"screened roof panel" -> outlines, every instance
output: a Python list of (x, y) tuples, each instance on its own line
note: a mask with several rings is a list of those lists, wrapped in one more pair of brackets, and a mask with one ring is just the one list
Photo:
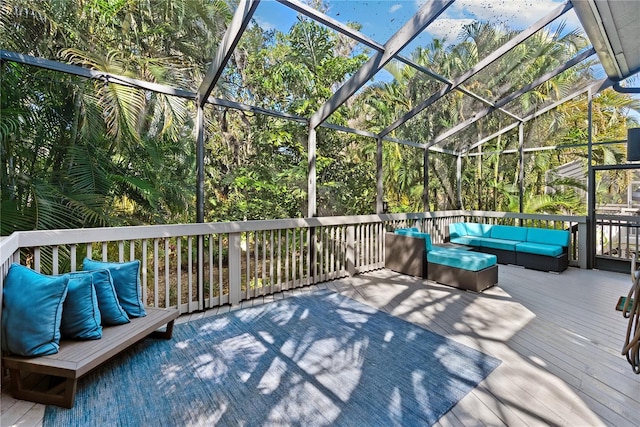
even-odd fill
[[(252, 22), (242, 35), (212, 94), (230, 100), (308, 118), (364, 63), (370, 58), (372, 50), (352, 38), (308, 17), (304, 16), (277, 2), (261, 2), (254, 13)], [(278, 24), (276, 29), (268, 20), (277, 15)], [(343, 118), (336, 123), (344, 124)]]
[[(451, 79), (461, 76), (515, 36), (519, 32), (527, 28), (549, 14), (553, 10), (562, 5), (563, 1), (543, 1), (534, 3), (522, 1), (508, 1), (492, 2), (473, 0), (457, 0), (436, 21), (432, 23), (400, 53), (405, 56), (413, 56), (418, 48), (432, 50), (442, 44), (447, 51), (445, 62), (441, 57), (432, 62), (439, 64), (433, 70)], [(490, 23), (492, 28), (503, 28), (502, 34), (487, 31), (486, 23)]]
[[(460, 129), (459, 131), (445, 139), (436, 145), (455, 152), (464, 152), (470, 147), (477, 145), (484, 147), (488, 144), (490, 146), (496, 142), (495, 138), (483, 143), (479, 143), (484, 139), (506, 126), (511, 124), (515, 121), (511, 117), (499, 111), (492, 112), (492, 114), (482, 118)], [(507, 145), (503, 138), (501, 140), (503, 146)]]
[[(405, 117), (410, 120), (395, 132), (413, 140), (424, 138), (421, 126), (427, 122), (430, 133), (448, 124), (454, 130), (476, 113), (486, 111), (488, 106), (478, 96), (495, 103), (514, 95), (537, 77), (565, 62), (588, 45), (573, 32), (582, 30), (576, 12), (571, 9), (521, 45), (516, 45), (519, 31), (526, 31), (564, 6), (563, 0), (494, 0), (456, 0), (437, 19), (416, 35), (400, 53), (430, 72), (423, 75), (414, 68), (404, 76), (372, 68), (373, 76), (355, 90), (356, 96), (375, 89), (377, 85), (397, 85), (396, 99), (379, 101), (375, 108), (388, 110), (370, 114), (374, 101), (347, 117), (337, 105), (353, 105), (354, 97), (326, 108), (327, 115), (317, 114), (361, 65), (409, 21), (413, 20), (423, 1), (385, 1), (337, 0), (293, 2), (282, 1), (260, 1), (252, 22), (243, 34), (212, 95), (251, 105), (318, 119), (312, 125), (327, 122), (375, 132), (397, 126), (397, 121)], [(2, 24), (3, 50), (79, 65), (85, 68), (162, 84), (187, 91), (197, 92), (233, 16), (237, 2), (213, 0), (202, 3), (189, 1), (150, 2), (36, 2), (16, 1), (3, 10)], [(571, 68), (554, 79), (502, 107), (518, 116), (531, 114), (576, 89)], [(622, 47), (634, 37), (630, 18), (620, 21), (628, 7), (614, 1), (600, 1), (615, 19), (602, 25), (613, 24)], [(435, 95), (446, 86), (441, 80), (461, 78), (474, 67), (483, 68), (457, 89), (445, 90), (442, 100)], [(479, 66), (505, 45), (515, 48), (485, 68)], [(303, 25), (322, 27), (320, 38), (306, 40)], [(299, 76), (293, 85), (279, 87), (278, 76), (284, 73)], [(340, 40), (339, 49), (322, 50), (324, 35)], [(482, 26), (487, 21), (506, 31), (498, 35)], [(273, 39), (290, 44), (285, 52), (274, 49)], [(398, 69), (411, 68), (404, 59), (389, 62)], [(580, 19), (586, 20), (590, 36), (594, 30), (581, 5)], [(428, 99), (434, 100), (422, 113), (414, 109)], [(300, 19), (302, 9), (315, 7), (316, 11)], [(593, 61), (591, 65), (594, 78), (602, 67)], [(322, 69), (319, 58), (334, 60)], [(633, 49), (620, 54), (632, 61)], [(323, 22), (322, 13), (339, 25)], [(605, 46), (593, 44), (602, 57)], [(448, 106), (452, 116), (443, 119)], [(412, 127), (417, 130), (416, 135), (408, 135)], [(442, 40), (438, 48), (433, 43), (435, 39)], [(599, 6), (592, 9), (598, 19)], [(321, 23), (312, 20), (314, 13)]]
[(462, 108), (462, 96), (457, 92), (451, 92), (425, 108), (413, 118), (398, 127), (396, 131), (396, 135), (400, 135), (402, 138), (409, 139), (413, 137), (416, 142), (427, 144), (448, 129), (467, 119)]
[[(575, 69), (569, 69), (559, 74), (554, 80), (542, 84), (523, 94), (506, 105), (505, 109), (512, 112), (521, 117), (526, 117), (555, 104), (564, 99), (573, 95), (577, 95), (581, 92), (585, 92), (592, 82), (577, 74)], [(586, 64), (581, 65), (586, 67)]]
[(491, 101), (496, 102), (517, 91), (522, 87), (563, 65), (589, 46), (588, 41), (582, 36), (579, 28), (568, 28), (565, 24), (555, 22), (538, 31), (522, 43), (480, 71), (467, 82), (466, 87), (484, 93)]

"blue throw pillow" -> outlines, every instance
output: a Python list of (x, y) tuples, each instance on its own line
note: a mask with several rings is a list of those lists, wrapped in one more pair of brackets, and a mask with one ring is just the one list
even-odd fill
[(85, 257), (83, 264), (83, 270), (107, 269), (111, 274), (118, 299), (122, 307), (130, 317), (142, 317), (146, 315), (142, 301), (140, 277), (140, 261), (138, 260), (122, 263), (95, 261)]
[(38, 273), (24, 266), (14, 263), (9, 269), (3, 285), (2, 336), (1, 345), (3, 352), (24, 356), (38, 356), (54, 354), (59, 351), (60, 329), (64, 301), (67, 294), (69, 275), (55, 276), (49, 276)]
[(100, 339), (102, 335), (101, 317), (100, 313), (95, 289), (93, 285), (92, 275), (85, 273), (70, 273), (69, 276), (67, 296), (63, 304), (63, 310), (60, 330), (63, 338), (86, 340)]
[(118, 325), (130, 322), (129, 317), (120, 304), (114, 286), (109, 270), (104, 269), (85, 271), (92, 276), (93, 285), (95, 289), (102, 322), (103, 325)]

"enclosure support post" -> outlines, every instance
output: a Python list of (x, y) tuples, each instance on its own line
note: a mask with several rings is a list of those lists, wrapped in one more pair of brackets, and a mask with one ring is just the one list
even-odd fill
[(588, 229), (588, 225), (580, 223), (578, 226), (578, 248), (577, 259), (579, 266), (579, 268), (584, 269), (588, 268), (588, 258), (589, 258), (586, 254), (590, 253), (588, 247), (587, 243)]
[(519, 182), (519, 212), (523, 214), (524, 208), (524, 146), (524, 123), (521, 122), (519, 126)]
[(196, 145), (196, 166), (197, 184), (196, 195), (197, 203), (196, 222), (200, 223), (204, 223), (204, 105), (196, 101), (196, 134), (197, 138)]
[(376, 213), (380, 214), (384, 213), (384, 204), (383, 171), (383, 147), (382, 138), (378, 137), (377, 139), (376, 162)]
[(456, 179), (457, 195), (457, 199), (458, 209), (464, 209), (462, 201), (462, 191), (461, 187), (462, 183), (462, 157), (458, 153), (456, 161)]
[(425, 147), (423, 154), (423, 201), (424, 211), (426, 212), (430, 211), (429, 190), (429, 149)]
[[(308, 144), (308, 208), (307, 217), (317, 217), (317, 206), (316, 167), (316, 146), (317, 130), (313, 126), (309, 125)], [(317, 262), (317, 255), (316, 230), (314, 226), (309, 229), (308, 240), (308, 252), (311, 256), (308, 267), (313, 266), (313, 271), (315, 271), (315, 266)]]
[(308, 208), (307, 217), (313, 217), (317, 216), (316, 195), (316, 140), (317, 132), (315, 128), (309, 125), (308, 144)]
[[(205, 153), (204, 146), (204, 104), (196, 100), (196, 172), (197, 178), (196, 201), (197, 210), (196, 215), (196, 223), (204, 223), (204, 200), (205, 196), (204, 187), (204, 157)], [(203, 309), (203, 293), (204, 286), (202, 273), (200, 274), (203, 268), (202, 259), (203, 261), (203, 236), (198, 236), (197, 255), (197, 269), (199, 273), (197, 276), (197, 297), (199, 309)]]
[(587, 208), (587, 233), (586, 237), (587, 243), (587, 254), (579, 254), (579, 257), (587, 256), (587, 263), (586, 267), (591, 270), (595, 265), (595, 234), (596, 230), (595, 217), (596, 193), (595, 182), (595, 172), (593, 168), (593, 158), (592, 145), (593, 141), (592, 128), (592, 113), (593, 93), (589, 88), (588, 95), (588, 168), (587, 197), (588, 195)]

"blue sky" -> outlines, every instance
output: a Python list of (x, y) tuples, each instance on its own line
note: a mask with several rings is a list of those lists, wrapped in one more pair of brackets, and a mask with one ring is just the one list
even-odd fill
[[(455, 41), (462, 26), (476, 20), (486, 20), (508, 24), (511, 28), (524, 29), (562, 3), (562, 0), (457, 0), (430, 26), (420, 38), (427, 41), (434, 37), (443, 38), (451, 42)], [(361, 32), (383, 44), (406, 22), (412, 17), (425, 0), (328, 0), (328, 15), (344, 23), (352, 21), (362, 24)], [(296, 13), (273, 0), (262, 0), (254, 16), (259, 25), (264, 28), (274, 28), (286, 32), (295, 21)], [(579, 24), (575, 14), (571, 11), (564, 15), (570, 27), (574, 27)]]

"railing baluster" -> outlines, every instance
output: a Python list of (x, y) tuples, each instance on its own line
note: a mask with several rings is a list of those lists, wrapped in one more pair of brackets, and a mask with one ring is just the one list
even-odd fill
[(154, 242), (153, 267), (154, 275), (154, 307), (159, 307), (159, 277), (158, 279), (159, 273), (158, 261), (159, 253), (159, 239), (155, 237)]
[(250, 257), (251, 253), (250, 240), (250, 233), (247, 231), (245, 234), (245, 255), (246, 261), (245, 270), (246, 282), (246, 286), (243, 298), (250, 298), (252, 294), (251, 283), (251, 268)]
[(198, 258), (197, 263), (197, 281), (198, 293), (197, 309), (201, 311), (204, 307), (204, 268), (204, 235), (197, 235), (197, 244), (198, 248), (197, 253)]
[(282, 266), (282, 229), (278, 229), (277, 240), (277, 260), (276, 275), (277, 287), (276, 291), (278, 292), (282, 290), (282, 270), (281, 272)]
[(187, 260), (188, 268), (187, 274), (188, 282), (187, 280), (188, 290), (188, 312), (192, 312), (193, 294), (193, 281), (192, 277), (193, 267), (193, 247), (192, 236), (188, 236), (188, 254), (187, 252), (188, 258), (188, 262)]
[(298, 286), (302, 286), (305, 284), (304, 263), (304, 254), (305, 250), (304, 245), (304, 230), (301, 228), (299, 228), (299, 264), (298, 262), (299, 270), (299, 279)]
[[(176, 277), (177, 284), (176, 289), (177, 287), (177, 301), (176, 303), (178, 307), (181, 307), (183, 303), (182, 300), (182, 237), (178, 236), (176, 239), (176, 248), (177, 270), (177, 279)], [(187, 311), (189, 311), (188, 307), (189, 305), (187, 301)]]
[(273, 294), (275, 288), (275, 284), (274, 279), (275, 279), (274, 272), (274, 230), (270, 230), (270, 247), (269, 278), (269, 294)]
[(57, 245), (52, 247), (52, 274), (56, 276), (59, 272), (59, 248)]
[(141, 248), (142, 256), (142, 286), (143, 302), (148, 305), (148, 281), (147, 283), (148, 277), (148, 252), (147, 254), (148, 246), (148, 242), (145, 238), (142, 242), (142, 250)]
[(209, 234), (208, 236), (209, 248), (209, 252), (208, 250), (209, 256), (209, 308), (213, 307), (214, 291), (214, 246), (215, 242), (213, 234)]
[[(222, 304), (228, 301), (223, 300), (224, 293), (224, 289), (223, 284), (224, 284), (223, 277), (223, 243), (222, 234), (218, 234), (218, 249), (219, 247), (218, 256), (219, 278), (219, 298), (220, 296), (219, 303)], [(230, 273), (230, 265), (228, 270)], [(230, 247), (229, 250), (230, 252)]]
[(124, 241), (118, 241), (118, 259), (120, 263), (124, 262)]
[(164, 238), (164, 249), (165, 255), (164, 259), (165, 269), (165, 306), (167, 309), (170, 305), (170, 251), (169, 238)]
[(33, 250), (33, 269), (37, 272), (41, 272), (41, 252), (39, 247), (35, 247)]
[(70, 271), (74, 273), (77, 269), (76, 265), (77, 263), (77, 254), (76, 252), (77, 248), (75, 244), (71, 244), (70, 247)]

